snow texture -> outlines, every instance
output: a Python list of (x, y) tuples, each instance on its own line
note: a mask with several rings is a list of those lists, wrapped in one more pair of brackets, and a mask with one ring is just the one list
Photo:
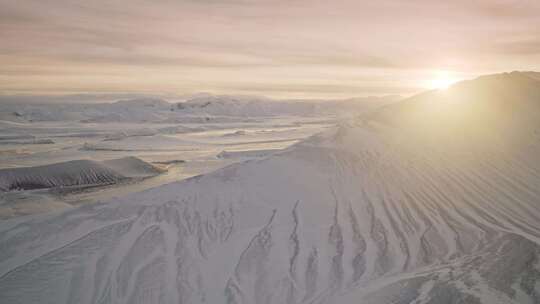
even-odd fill
[(102, 204), (86, 206), (63, 213), (15, 219), (0, 223), (0, 299), (6, 303), (364, 303), (372, 304), (409, 303), (540, 303), (540, 83), (523, 74), (504, 74), (459, 84), (444, 92), (430, 92), (386, 109), (370, 117), (358, 118), (265, 158), (232, 165), (209, 174), (162, 186)]

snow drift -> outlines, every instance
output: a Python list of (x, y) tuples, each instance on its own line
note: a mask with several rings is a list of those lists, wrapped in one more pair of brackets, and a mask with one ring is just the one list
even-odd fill
[(281, 151), (281, 149), (263, 149), (261, 150), (251, 150), (229, 151), (223, 151), (217, 154), (216, 157), (218, 158), (222, 158), (226, 159), (231, 158), (240, 158), (244, 157), (249, 158), (256, 158), (265, 157), (270, 155), (279, 151)]
[(115, 183), (122, 180), (135, 177), (146, 177), (159, 174), (161, 170), (135, 157), (126, 157), (126, 158), (110, 160), (102, 162), (87, 160), (76, 160), (42, 166), (18, 168), (0, 169), (0, 191), (4, 191), (24, 189), (26, 190), (33, 189), (48, 188), (68, 186), (101, 185)]
[(265, 158), (232, 165), (212, 173), (131, 195), (106, 204), (86, 206), (60, 214), (0, 222), (0, 298), (9, 303), (365, 303), (376, 304), (405, 303), (540, 303), (540, 102), (540, 82), (520, 73), (492, 76), (457, 85), (445, 92), (430, 92), (385, 109), (373, 116), (356, 119)]

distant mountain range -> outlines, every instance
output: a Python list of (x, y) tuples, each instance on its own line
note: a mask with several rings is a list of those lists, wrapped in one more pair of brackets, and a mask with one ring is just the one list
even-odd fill
[(206, 94), (198, 94), (180, 101), (171, 102), (161, 98), (153, 97), (141, 97), (121, 100), (114, 102), (88, 102), (94, 98), (111, 98), (112, 96), (83, 95), (79, 96), (63, 96), (56, 99), (38, 97), (18, 96), (11, 97), (7, 96), (0, 97), (0, 120), (19, 122), (76, 121), (92, 123), (123, 122), (141, 122), (162, 123), (191, 122), (198, 121), (193, 117), (208, 117), (215, 122), (230, 121), (214, 117), (236, 117), (240, 118), (282, 116), (350, 115), (372, 109), (398, 100), (400, 96), (370, 97), (341, 100), (274, 100), (266, 98), (247, 96), (231, 96), (225, 95), (217, 96)]

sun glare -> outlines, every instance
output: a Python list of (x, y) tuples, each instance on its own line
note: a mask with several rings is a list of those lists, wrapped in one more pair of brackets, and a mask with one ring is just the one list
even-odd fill
[(449, 72), (445, 71), (441, 71), (436, 74), (432, 79), (428, 81), (427, 85), (429, 89), (446, 89), (459, 80)]

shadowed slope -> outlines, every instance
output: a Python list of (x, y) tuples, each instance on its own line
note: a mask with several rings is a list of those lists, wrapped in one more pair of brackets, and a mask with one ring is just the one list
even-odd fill
[(111, 184), (123, 180), (134, 177), (146, 177), (156, 175), (163, 171), (135, 157), (125, 157), (125, 158), (109, 160), (102, 162), (87, 160), (77, 160), (41, 166), (16, 168), (0, 169), (0, 191), (37, 189), (70, 186), (82, 186)]

